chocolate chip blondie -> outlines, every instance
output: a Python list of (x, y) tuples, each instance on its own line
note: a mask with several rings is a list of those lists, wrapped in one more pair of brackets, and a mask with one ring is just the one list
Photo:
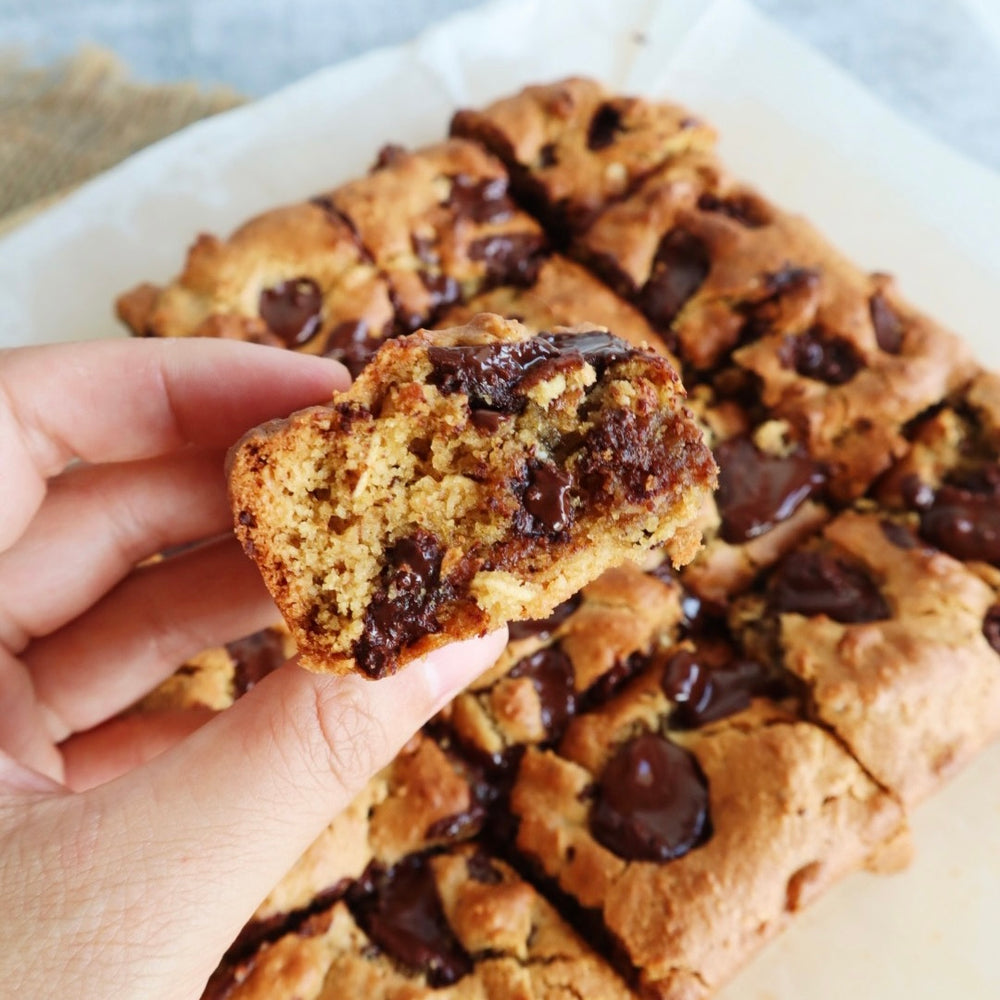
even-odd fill
[(699, 538), (689, 527), (715, 481), (715, 466), (700, 431), (683, 406), (683, 394), (671, 365), (655, 353), (640, 351), (600, 329), (568, 329), (534, 336), (515, 322), (484, 313), (465, 326), (388, 341), (349, 391), (326, 405), (249, 433), (231, 455), (230, 488), (238, 536), (258, 565), (292, 631), (303, 666), (337, 672), (355, 668), (374, 679), (447, 642), (494, 630), (508, 621), (541, 617), (606, 568), (665, 544), (679, 565), (693, 557)]
[[(576, 78), (538, 86), (453, 118), (451, 141), (411, 153), (387, 148), (370, 176), (245, 227), (224, 244), (204, 237), (177, 283), (123, 298), (121, 311), (137, 334), (237, 336), (340, 356), (357, 374), (381, 342), (421, 326), (453, 327), (487, 311), (519, 320), (534, 333), (594, 322), (668, 359), (682, 375), (690, 408), (719, 469), (719, 488), (695, 514), (705, 545), (679, 570), (661, 550), (611, 568), (582, 587), (568, 586), (510, 628), (510, 642), (497, 664), (446, 708), (331, 826), (257, 916), (214, 979), (209, 996), (520, 996), (705, 998), (832, 881), (858, 866), (891, 872), (908, 858), (908, 811), (1000, 731), (1000, 378), (978, 368), (958, 339), (908, 304), (888, 276), (856, 268), (804, 221), (729, 174), (716, 158), (712, 129), (676, 105), (612, 94), (596, 82)], [(194, 668), (162, 697), (182, 697), (202, 675)], [(232, 653), (209, 659), (232, 685)], [(291, 232), (301, 215), (301, 246), (268, 233)], [(247, 262), (273, 260), (263, 278)], [(541, 957), (552, 932), (564, 943)]]

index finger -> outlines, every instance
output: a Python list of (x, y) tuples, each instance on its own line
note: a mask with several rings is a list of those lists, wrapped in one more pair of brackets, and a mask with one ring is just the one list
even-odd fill
[(117, 462), (149, 457), (190, 445), (227, 447), (251, 426), (310, 404), (323, 402), (350, 383), (346, 370), (336, 361), (241, 342), (205, 339), (161, 340), (145, 339), (95, 342), (13, 349), (0, 355), (0, 462), (5, 516), (0, 524), (0, 550), (13, 543), (33, 516), (45, 493), (45, 481), (76, 458), (89, 462)]

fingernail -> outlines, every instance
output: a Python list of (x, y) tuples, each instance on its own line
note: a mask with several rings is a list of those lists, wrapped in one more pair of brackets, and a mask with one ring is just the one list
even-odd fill
[(507, 641), (507, 629), (501, 629), (484, 637), (456, 643), (430, 653), (412, 665), (423, 672), (433, 709), (432, 714), (440, 710), (460, 692), (494, 664), (502, 652)]

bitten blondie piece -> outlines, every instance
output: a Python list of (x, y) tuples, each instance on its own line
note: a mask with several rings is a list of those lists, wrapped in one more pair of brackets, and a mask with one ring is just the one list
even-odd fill
[(528, 749), (511, 796), (512, 810), (520, 822), (515, 845), (547, 880), (616, 943), (620, 969), (647, 997), (692, 1000), (710, 995), (761, 945), (836, 878), (866, 862), (884, 867), (900, 857), (904, 826), (900, 805), (876, 785), (830, 735), (797, 717), (794, 707), (757, 696), (771, 692), (777, 678), (724, 643), (686, 646), (663, 658), (603, 708), (573, 720), (558, 752)]
[(785, 557), (760, 583), (760, 592), (735, 606), (731, 615), (736, 629), (745, 624), (747, 641), (757, 652), (803, 680), (809, 689), (811, 711), (817, 721), (830, 728), (872, 776), (909, 805), (924, 797), (1000, 731), (1000, 655), (991, 644), (991, 629), (1000, 612), (997, 591), (960, 562), (924, 544), (902, 524), (880, 514), (847, 511), (828, 524), (815, 540)]
[(599, 210), (628, 193), (644, 176), (676, 154), (693, 149), (712, 149), (716, 133), (679, 106), (608, 93), (596, 80), (570, 78), (552, 84), (528, 87), (514, 96), (497, 101), (483, 110), (460, 110), (451, 121), (451, 134), (478, 140), (506, 163), (518, 195), (544, 220), (561, 242), (570, 234), (584, 229)]
[(715, 464), (684, 402), (676, 374), (663, 358), (631, 347), (601, 329), (531, 335), (519, 324), (486, 314), (451, 331), (423, 332), (388, 342), (350, 390), (332, 402), (251, 432), (232, 453), (230, 487), (237, 534), (259, 566), (296, 640), (301, 662), (312, 669), (341, 672), (355, 668), (376, 678), (435, 647), (517, 620), (541, 618), (608, 567), (666, 543), (678, 564), (691, 559), (700, 538), (689, 526), (715, 482)]
[(385, 146), (370, 173), (329, 193), (324, 202), (348, 222), (370, 258), (389, 281), (396, 312), (397, 333), (408, 333), (432, 323), (444, 307), (496, 284), (530, 284), (544, 256), (546, 240), (538, 222), (516, 207), (508, 195), (508, 176), (502, 164), (474, 143), (456, 139), (411, 152), (397, 146)]
[(581, 997), (626, 1000), (633, 995), (607, 964), (564, 923), (552, 906), (506, 864), (473, 845), (444, 853), (411, 855), (388, 869), (375, 866), (346, 893), (346, 898), (273, 943), (266, 944), (246, 960), (219, 968), (202, 1000), (331, 1000), (343, 997), (389, 1000), (575, 1000)]
[(146, 284), (122, 296), (117, 303), (119, 316), (137, 336), (210, 336), (252, 341), (316, 353), (329, 353), (356, 369), (355, 355), (370, 337), (378, 340), (393, 330), (394, 312), (390, 287), (371, 262), (346, 222), (321, 204), (303, 203), (269, 211), (243, 225), (226, 241), (202, 234), (189, 252), (184, 270), (176, 280), (162, 288)]

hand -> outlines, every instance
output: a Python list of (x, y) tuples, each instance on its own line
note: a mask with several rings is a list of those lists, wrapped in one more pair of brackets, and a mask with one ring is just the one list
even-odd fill
[[(139, 340), (24, 349), (0, 355), (0, 844), (0, 902), (5, 913), (0, 978), (10, 996), (197, 998), (219, 958), (258, 904), (314, 838), (421, 724), (500, 654), (503, 634), (445, 649), (380, 682), (312, 675), (289, 662), (225, 712), (114, 717), (200, 649), (232, 640), (272, 623), (277, 615), (258, 575), (232, 538), (222, 467), (226, 447), (253, 424), (326, 399), (349, 382), (343, 368), (332, 361), (233, 342)], [(204, 543), (168, 559), (137, 567), (147, 556), (197, 539)]]

